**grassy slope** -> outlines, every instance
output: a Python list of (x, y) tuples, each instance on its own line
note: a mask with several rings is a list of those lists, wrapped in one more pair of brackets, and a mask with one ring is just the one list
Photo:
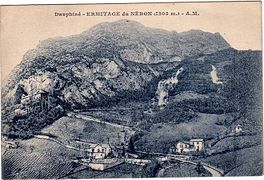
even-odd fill
[(88, 110), (84, 112), (80, 112), (83, 114), (92, 115), (90, 116), (96, 117), (102, 119), (106, 121), (115, 123), (130, 126), (135, 126), (137, 122), (141, 120), (143, 116), (143, 111), (149, 108), (149, 103), (148, 101), (144, 102), (137, 102), (133, 101), (131, 102), (121, 103), (114, 106), (110, 108), (108, 108), (108, 111), (101, 110), (100, 112), (99, 107), (97, 111), (90, 111)]
[(210, 149), (212, 154), (216, 154), (225, 152), (232, 151), (235, 149), (239, 149), (246, 148), (253, 146), (255, 146), (261, 144), (261, 140), (259, 136), (260, 135), (240, 135), (242, 136), (227, 137), (216, 142), (213, 146), (207, 149)]
[(103, 143), (107, 143), (109, 137), (109, 141), (113, 144), (118, 143), (118, 136), (121, 136), (121, 133), (122, 129), (103, 124), (98, 123), (75, 118), (63, 117), (62, 117), (50, 126), (42, 130), (43, 133), (49, 133), (56, 136), (61, 140), (64, 142), (69, 144), (74, 143), (74, 139), (78, 139), (79, 137), (83, 140), (88, 141), (86, 142)]
[(196, 177), (207, 176), (211, 176), (211, 174), (205, 170), (206, 171), (199, 175), (195, 169), (196, 167), (197, 166), (184, 163), (183, 164), (179, 163), (178, 165), (172, 167), (165, 170), (163, 176), (164, 177)]
[(221, 119), (226, 118), (226, 115), (207, 114), (199, 113), (198, 117), (196, 117), (192, 122), (186, 122), (178, 124), (173, 124), (163, 123), (153, 124), (148, 133), (146, 133), (135, 142), (136, 146), (141, 149), (146, 150), (162, 152), (167, 152), (169, 148), (179, 140), (185, 139), (196, 138), (207, 138), (214, 137), (218, 134), (224, 133), (228, 129), (224, 126), (214, 124)]
[(222, 169), (223, 169), (227, 176), (237, 176), (237, 175), (241, 176), (245, 176), (262, 175), (262, 171), (263, 167), (262, 162), (262, 147), (263, 146), (259, 145), (258, 146), (254, 146), (249, 148), (245, 148), (240, 150), (230, 152), (222, 154), (218, 154), (213, 156), (208, 157), (202, 160), (203, 161), (213, 165)]

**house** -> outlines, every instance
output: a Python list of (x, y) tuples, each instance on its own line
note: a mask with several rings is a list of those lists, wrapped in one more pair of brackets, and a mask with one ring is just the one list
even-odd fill
[(190, 142), (194, 147), (195, 151), (198, 151), (196, 152), (203, 150), (204, 148), (204, 140), (202, 139), (191, 139)]
[(112, 151), (112, 149), (110, 145), (108, 144), (90, 144), (88, 149), (89, 155), (92, 159), (105, 159)]
[(21, 104), (26, 105), (31, 103), (31, 100), (29, 96), (24, 94), (23, 94), (21, 98)]
[(194, 150), (192, 149), (194, 148), (192, 144), (188, 142), (178, 142), (176, 145), (176, 152), (181, 153), (188, 153)]
[(239, 123), (235, 128), (234, 130), (236, 134), (238, 134), (242, 132), (242, 127)]
[(181, 153), (185, 153), (198, 152), (204, 149), (204, 140), (202, 139), (192, 139), (189, 141), (178, 142), (176, 145), (176, 152)]
[(24, 109), (15, 109), (14, 111), (14, 115), (19, 117), (23, 117), (27, 115), (29, 113)]

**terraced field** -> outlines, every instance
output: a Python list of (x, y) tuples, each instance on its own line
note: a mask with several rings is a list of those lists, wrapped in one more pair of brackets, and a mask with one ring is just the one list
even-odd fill
[[(72, 160), (82, 156), (84, 152), (80, 152), (75, 149), (70, 149), (55, 142), (49, 140), (33, 138), (25, 141), (20, 141), (20, 147), (15, 149), (7, 149), (2, 156), (3, 166), (3, 177), (10, 179), (37, 179), (41, 178), (45, 179), (50, 178), (64, 178), (71, 174), (75, 174), (76, 171), (87, 168), (85, 171), (88, 177), (100, 176), (104, 177), (105, 175), (99, 174), (86, 167), (75, 164)], [(55, 139), (56, 139), (64, 143), (63, 144), (79, 148), (76, 139), (81, 139), (88, 142), (105, 143), (109, 140), (112, 145), (120, 142), (120, 139), (124, 138), (124, 132), (122, 128), (113, 127), (102, 123), (87, 121), (76, 118), (63, 117), (58, 120), (48, 127), (42, 130), (42, 133), (53, 135)], [(111, 172), (106, 171), (106, 177), (110, 176), (115, 177)], [(124, 177), (130, 177), (130, 171), (128, 175), (124, 173)], [(122, 173), (119, 175), (123, 177)], [(115, 171), (119, 172), (119, 169)], [(126, 165), (125, 167), (131, 165)], [(83, 173), (82, 171), (78, 173)]]
[(61, 146), (56, 143), (50, 141), (37, 139), (34, 138), (29, 140), (21, 142), (23, 148), (11, 149), (7, 150), (2, 157), (3, 173), (3, 177), (9, 179), (29, 179), (46, 178), (44, 179), (51, 178), (59, 178), (66, 175), (70, 172), (75, 170), (75, 169), (80, 167), (72, 162), (72, 158), (76, 158), (80, 154), (76, 151), (70, 150)]
[(3, 173), (3, 178), (8, 179), (48, 179), (71, 178), (109, 178), (118, 177), (123, 178), (136, 177), (140, 177), (141, 173), (141, 166), (134, 165), (128, 164), (122, 164), (118, 166), (102, 172), (95, 171), (83, 165), (77, 164), (72, 161), (73, 159), (77, 159), (77, 157), (82, 156), (78, 151), (69, 149), (62, 146), (54, 142), (47, 140), (33, 138), (29, 140), (23, 141), (20, 143), (22, 147), (15, 149), (9, 149), (4, 153), (2, 157)]

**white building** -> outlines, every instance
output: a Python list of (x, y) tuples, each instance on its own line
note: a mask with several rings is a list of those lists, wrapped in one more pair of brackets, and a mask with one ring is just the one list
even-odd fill
[(91, 144), (88, 149), (90, 157), (93, 159), (104, 159), (111, 153), (112, 149), (110, 145), (108, 144)]
[(190, 142), (194, 147), (195, 149), (195, 151), (200, 151), (204, 149), (204, 140), (202, 139), (191, 139)]
[(188, 142), (178, 142), (176, 145), (176, 152), (181, 153), (188, 153), (193, 151), (193, 145)]
[(30, 104), (31, 102), (31, 98), (30, 100), (29, 96), (23, 94), (21, 98), (21, 104), (25, 105), (26, 104)]
[(190, 141), (178, 142), (176, 145), (176, 152), (181, 153), (183, 153), (198, 152), (204, 149), (204, 140), (202, 139), (191, 139)]
[(14, 112), (15, 116), (25, 116), (29, 113), (24, 109), (15, 109)]
[(238, 134), (242, 132), (242, 126), (238, 124), (235, 128), (234, 130), (236, 134)]

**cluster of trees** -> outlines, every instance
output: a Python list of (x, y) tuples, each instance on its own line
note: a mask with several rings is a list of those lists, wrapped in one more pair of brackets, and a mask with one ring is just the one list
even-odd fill
[(231, 102), (227, 99), (223, 97), (211, 95), (207, 98), (192, 99), (190, 100), (186, 99), (180, 102), (178, 102), (177, 106), (188, 108), (196, 112), (206, 113), (211, 114), (220, 114), (234, 112), (235, 110), (234, 104), (231, 100)]
[[(16, 139), (14, 138), (26, 139), (30, 138), (37, 134), (41, 131), (41, 129), (53, 123), (53, 122), (64, 114), (64, 110), (63, 110), (62, 106), (60, 106), (56, 100), (52, 102), (55, 103), (48, 106), (51, 108), (45, 109), (41, 108), (41, 102), (35, 102), (34, 104), (26, 105), (30, 107), (26, 107), (27, 111), (27, 115), (25, 116), (4, 116), (10, 118), (6, 119), (5, 120), (3, 126), (3, 135), (7, 136), (9, 138)], [(15, 106), (14, 106), (8, 111), (4, 113), (9, 114), (10, 114), (15, 111)]]
[(151, 116), (146, 115), (145, 118), (147, 122), (152, 124), (155, 123), (171, 123), (175, 124), (183, 122), (187, 122), (197, 116), (197, 114), (192, 110), (188, 108), (182, 107), (180, 107), (174, 104), (168, 104), (164, 110), (155, 112), (155, 115)]
[(147, 164), (143, 167), (141, 177), (143, 178), (147, 178), (156, 177), (158, 172), (161, 167), (159, 163), (156, 159), (154, 159), (149, 163)]

